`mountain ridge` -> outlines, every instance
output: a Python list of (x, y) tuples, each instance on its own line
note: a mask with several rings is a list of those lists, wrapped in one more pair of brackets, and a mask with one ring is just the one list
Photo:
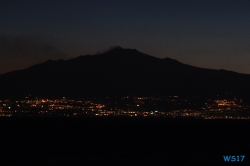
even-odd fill
[(184, 95), (209, 95), (231, 91), (245, 96), (250, 90), (248, 86), (250, 83), (250, 75), (224, 70), (218, 70), (201, 68), (181, 63), (175, 59), (167, 58), (160, 59), (140, 52), (134, 49), (115, 48), (99, 54), (79, 56), (79, 57), (67, 60), (48, 60), (43, 63), (38, 64), (22, 70), (14, 71), (0, 75), (0, 98), (20, 98), (29, 94), (42, 97), (61, 96), (81, 97), (86, 96), (107, 96), (111, 95), (115, 96), (130, 95), (165, 95), (169, 94)]

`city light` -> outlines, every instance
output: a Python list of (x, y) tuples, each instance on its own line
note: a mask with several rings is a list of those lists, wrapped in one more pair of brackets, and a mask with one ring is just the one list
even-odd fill
[(232, 99), (218, 99), (212, 100), (210, 99), (204, 100), (200, 107), (195, 106), (198, 104), (190, 97), (172, 96), (127, 96), (116, 99), (113, 104), (104, 100), (88, 99), (67, 99), (65, 96), (60, 99), (38, 99), (37, 97), (34, 99), (26, 98), (23, 100), (14, 101), (6, 100), (0, 100), (0, 116), (8, 117), (19, 116), (51, 116), (56, 117), (61, 116), (70, 117), (93, 116), (91, 117), (101, 116), (105, 117), (110, 116), (146, 117), (154, 117), (177, 118), (188, 118), (211, 119), (249, 119), (250, 113), (250, 109), (249, 104), (244, 103), (242, 99), (238, 99), (235, 97)]

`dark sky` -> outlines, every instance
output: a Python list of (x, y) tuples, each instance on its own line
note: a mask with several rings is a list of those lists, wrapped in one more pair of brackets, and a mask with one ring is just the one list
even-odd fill
[(45, 61), (48, 59), (67, 59), (76, 57), (80, 55), (91, 54), (102, 51), (112, 46), (118, 45), (124, 48), (134, 48), (141, 52), (161, 58), (169, 57), (184, 63), (200, 67), (218, 69), (225, 69), (250, 74), (250, 0), (244, 0), (149, 0), (138, 1), (134, 0), (76, 0), (72, 1), (68, 0), (45, 0), (41, 1), (27, 0), (1, 0), (0, 5), (0, 73), (25, 68), (31, 65)]

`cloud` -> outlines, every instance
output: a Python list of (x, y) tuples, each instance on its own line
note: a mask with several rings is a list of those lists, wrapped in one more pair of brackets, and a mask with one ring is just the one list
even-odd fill
[(37, 36), (9, 36), (3, 35), (1, 36), (0, 37), (0, 73), (4, 73), (5, 72), (23, 68), (28, 67), (37, 63), (40, 63), (49, 59), (53, 59), (55, 60), (68, 58), (67, 54), (66, 54), (62, 51), (56, 45), (55, 41), (53, 41), (46, 39), (41, 38)]
[(63, 52), (58, 49), (55, 45), (48, 40), (43, 39), (36, 36), (0, 36), (0, 58), (17, 59), (36, 59), (38, 60), (50, 58), (51, 59), (65, 58), (66, 56)]

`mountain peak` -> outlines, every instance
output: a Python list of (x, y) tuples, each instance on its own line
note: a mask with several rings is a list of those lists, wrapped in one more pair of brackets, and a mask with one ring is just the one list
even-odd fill
[(110, 47), (110, 50), (122, 50), (125, 49), (120, 46), (113, 46), (115, 47)]
[(81, 56), (70, 60), (49, 60), (44, 63), (35, 65), (26, 69), (5, 74), (0, 76), (0, 98), (13, 98), (25, 96), (27, 94), (33, 94), (37, 96), (64, 96), (64, 95), (76, 97), (92, 96), (127, 95), (156, 95), (176, 94), (181, 95), (199, 94), (204, 95), (228, 91), (244, 93), (247, 90), (246, 96), (250, 91), (249, 87), (250, 81), (250, 75), (243, 75), (235, 73), (216, 71), (208, 69), (206, 70), (184, 64), (172, 58), (167, 58), (161, 59), (145, 54), (134, 49), (127, 49), (117, 46), (112, 48), (107, 52), (94, 55)]
[(118, 53), (127, 51), (140, 52), (135, 49), (132, 49), (128, 48), (130, 49), (126, 48), (128, 49), (123, 48), (120, 46), (113, 46), (115, 47), (111, 47), (106, 51), (103, 53)]
[(159, 60), (159, 58), (149, 55), (143, 53), (135, 49), (127, 48), (123, 48), (119, 46), (114, 46), (116, 47), (110, 47), (110, 49), (105, 52), (101, 54), (93, 55), (96, 56), (101, 56), (106, 55), (103, 57), (115, 58), (115, 59), (117, 58), (133, 60), (143, 60), (141, 61), (150, 60)]

